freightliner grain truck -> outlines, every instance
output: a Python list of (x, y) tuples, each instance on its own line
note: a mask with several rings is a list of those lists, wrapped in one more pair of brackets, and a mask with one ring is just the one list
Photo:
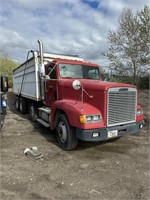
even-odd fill
[(69, 150), (74, 149), (77, 145), (79, 140), (96, 142), (97, 141), (104, 141), (121, 137), (130, 134), (138, 133), (143, 126), (144, 120), (143, 112), (137, 101), (137, 90), (135, 86), (127, 84), (106, 81), (100, 67), (96, 64), (90, 62), (86, 62), (84, 59), (77, 56), (71, 56), (47, 53), (43, 53), (43, 47), (42, 42), (38, 39), (39, 47), (39, 51), (29, 51), (27, 57), (26, 61), (13, 71), (13, 90), (16, 97), (16, 109), (22, 113), (22, 114), (29, 113), (32, 120), (37, 121), (46, 127), (56, 131), (56, 135), (58, 143), (63, 150)]

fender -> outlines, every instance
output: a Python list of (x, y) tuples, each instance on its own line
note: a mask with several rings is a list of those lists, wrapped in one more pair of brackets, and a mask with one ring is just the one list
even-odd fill
[[(136, 116), (136, 122), (138, 122), (144, 120), (145, 116), (143, 114), (139, 116)], [(137, 111), (142, 109), (140, 105), (138, 103), (137, 107)]]
[(83, 106), (81, 102), (77, 102), (72, 100), (61, 100), (57, 101), (53, 104), (51, 112), (51, 128), (54, 129), (55, 127), (56, 117), (57, 111), (63, 112), (67, 115), (69, 123), (72, 126), (84, 129), (99, 128), (104, 127), (103, 119), (102, 122), (85, 124), (81, 124), (79, 120), (79, 116), (82, 115), (87, 114), (85, 115), (101, 114), (100, 110), (99, 110), (95, 107), (89, 104), (85, 103), (83, 103)]

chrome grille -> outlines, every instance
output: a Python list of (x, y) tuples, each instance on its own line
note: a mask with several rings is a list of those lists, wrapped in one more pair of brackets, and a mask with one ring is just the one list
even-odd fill
[(117, 125), (124, 124), (132, 122), (135, 122), (136, 118), (136, 108), (137, 94), (137, 90), (134, 88), (111, 88), (108, 90), (107, 109), (107, 127)]

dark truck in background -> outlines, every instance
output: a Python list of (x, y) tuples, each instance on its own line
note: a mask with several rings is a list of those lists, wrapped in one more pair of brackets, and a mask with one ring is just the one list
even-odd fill
[(0, 85), (1, 83), (0, 87), (1, 85), (0, 90), (1, 88), (0, 93), (0, 110), (1, 114), (6, 114), (7, 102), (6, 97), (5, 99), (5, 95), (8, 91), (8, 78), (5, 76), (1, 76), (1, 78)]

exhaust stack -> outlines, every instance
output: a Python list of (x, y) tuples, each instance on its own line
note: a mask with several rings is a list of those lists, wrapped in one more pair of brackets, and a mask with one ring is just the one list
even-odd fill
[(40, 60), (40, 62), (39, 71), (41, 75), (41, 76), (45, 76), (45, 69), (44, 64), (43, 51), (43, 45), (41, 40), (40, 39), (37, 40), (39, 44)]
[(44, 84), (45, 70), (44, 61), (43, 50), (43, 46), (42, 41), (38, 39), (37, 42), (38, 40), (39, 45), (40, 59), (39, 67), (39, 71), (41, 79), (40, 81), (41, 83), (40, 92), (41, 90), (41, 96), (42, 100), (45, 100), (45, 93)]
[(43, 64), (43, 45), (41, 40), (39, 38), (38, 40), (39, 45), (40, 59), (40, 64)]

